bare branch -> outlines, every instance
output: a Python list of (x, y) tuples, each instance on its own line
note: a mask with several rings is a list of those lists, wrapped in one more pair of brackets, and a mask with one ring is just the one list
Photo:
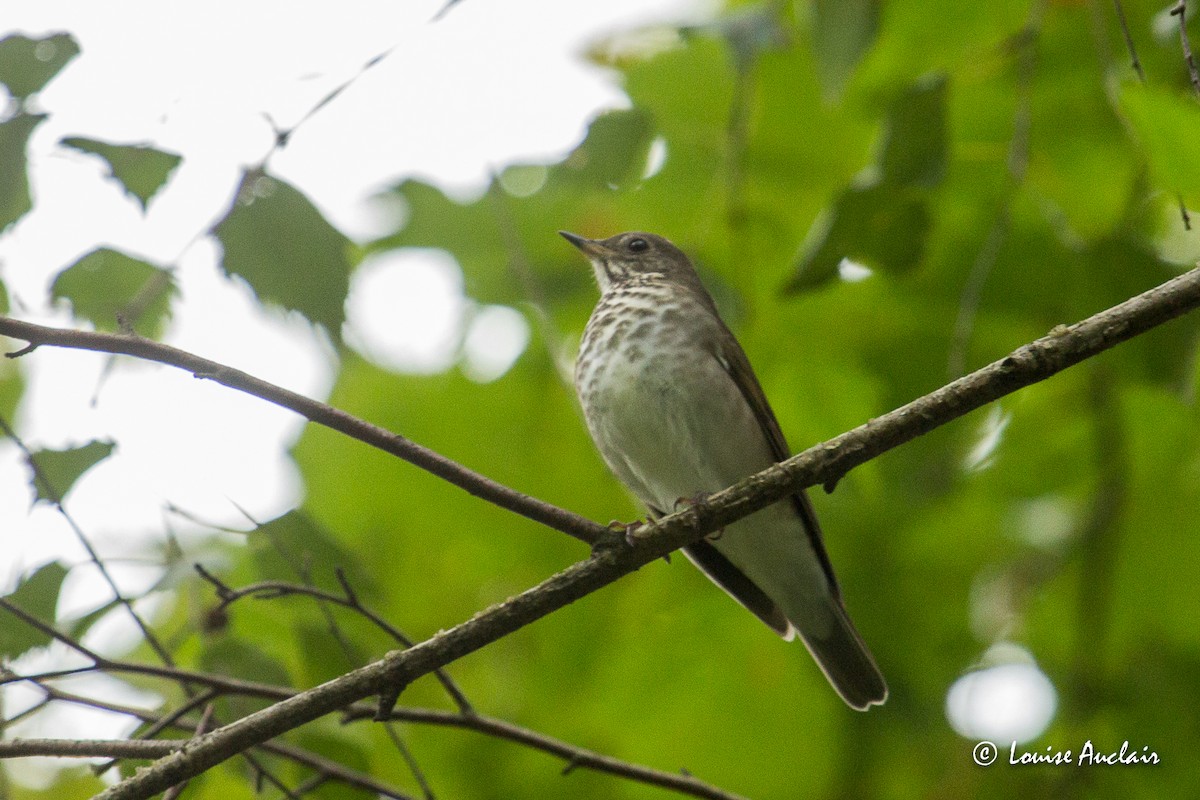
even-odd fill
[(0, 316), (0, 334), (23, 340), (33, 344), (127, 355), (176, 367), (291, 410), (306, 418), (403, 459), (484, 500), (591, 544), (607, 535), (607, 528), (580, 516), (502, 485), (432, 450), (333, 407), (282, 388), (244, 372), (162, 343), (126, 334), (68, 330), (44, 326)]
[(1178, 17), (1180, 38), (1184, 59), (1192, 86), (1197, 95), (1200, 96), (1200, 74), (1195, 63), (1186, 29), (1186, 0), (1180, 0), (1171, 8), (1170, 14)]
[[(837, 479), (854, 467), (1014, 391), (1037, 382), (1200, 306), (1200, 272), (1198, 268), (1072, 326), (1062, 326), (1002, 359), (902, 407), (746, 479), (700, 502), (642, 527), (629, 541), (615, 531), (594, 549), (592, 557), (410, 649), (393, 652), (379, 660), (218, 729), (195, 740), (186, 750), (168, 755), (97, 796), (102, 800), (140, 800), (150, 797), (253, 746), (371, 695), (392, 695), (414, 679), (477, 650), (672, 551), (803, 488)], [(6, 322), (0, 332), (13, 330)]]
[(1113, 0), (1116, 13), (1130, 59), (1130, 64), (1142, 84), (1146, 83), (1146, 75), (1137, 53), (1136, 47), (1120, 0)]
[(189, 740), (87, 740), (65, 739), (13, 739), (0, 741), (0, 758), (7, 758), (36, 756), (89, 758), (94, 757), (130, 758), (150, 760), (158, 758), (180, 749)]

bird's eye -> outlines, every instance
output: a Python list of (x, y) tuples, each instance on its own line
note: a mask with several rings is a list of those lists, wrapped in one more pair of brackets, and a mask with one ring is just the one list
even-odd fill
[(636, 253), (644, 252), (649, 249), (649, 243), (644, 238), (634, 238), (628, 242), (627, 246), (630, 251)]

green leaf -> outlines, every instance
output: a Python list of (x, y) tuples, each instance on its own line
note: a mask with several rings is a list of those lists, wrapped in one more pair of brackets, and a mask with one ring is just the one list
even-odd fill
[(720, 18), (711, 25), (725, 40), (739, 70), (746, 70), (762, 51), (784, 47), (788, 42), (788, 33), (781, 23), (779, 4), (767, 3), (737, 10)]
[(938, 74), (925, 77), (907, 89), (893, 105), (888, 119), (880, 165), (883, 182), (901, 185), (932, 187), (940, 183), (945, 177), (947, 161), (946, 79), (944, 75)]
[(112, 442), (93, 441), (84, 446), (59, 450), (44, 449), (34, 452), (31, 457), (34, 474), (34, 483), (37, 499), (59, 502), (67, 495), (77, 480), (90, 468), (111, 454), (115, 446)]
[(814, 224), (794, 274), (784, 288), (789, 293), (826, 282), (837, 274), (839, 263), (845, 258), (862, 263), (871, 268), (896, 273), (908, 272), (919, 264), (931, 223), (926, 200), (910, 190), (882, 184), (865, 188), (853, 187), (845, 192), (826, 215)]
[[(207, 672), (282, 686), (291, 685), (291, 678), (285, 666), (254, 643), (227, 634), (215, 640), (206, 641), (199, 660), (200, 668)], [(218, 714), (228, 718), (238, 718), (265, 708), (272, 702), (262, 698), (235, 695), (223, 698), (217, 704)]]
[(79, 46), (69, 33), (59, 33), (40, 39), (32, 39), (16, 33), (0, 41), (0, 82), (7, 86), (10, 93), (19, 101), (39, 91), (72, 59), (79, 53)]
[(51, 288), (52, 298), (69, 300), (75, 317), (91, 321), (97, 329), (111, 331), (132, 330), (145, 337), (158, 338), (170, 316), (170, 302), (178, 292), (172, 272), (112, 249), (100, 248), (87, 254), (57, 275)]
[(1194, 100), (1163, 89), (1130, 83), (1124, 86), (1120, 94), (1120, 104), (1156, 180), (1161, 188), (1181, 192), (1191, 206), (1200, 201), (1200, 135), (1200, 108)]
[(585, 139), (561, 162), (550, 167), (526, 164), (515, 166), (501, 173), (485, 195), (469, 203), (458, 202), (438, 188), (418, 180), (406, 180), (390, 191), (403, 200), (407, 213), (402, 229), (367, 246), (372, 251), (406, 247), (433, 247), (448, 251), (463, 269), (466, 294), (484, 303), (516, 304), (527, 300), (527, 283), (519, 279), (520, 270), (511, 268), (514, 240), (520, 240), (519, 262), (528, 262), (551, 274), (540, 274), (542, 291), (549, 297), (592, 286), (586, 269), (581, 269), (553, 231), (574, 224), (570, 221), (585, 198), (602, 198), (605, 203), (618, 196), (621, 189), (641, 185), (655, 128), (649, 112), (639, 109), (605, 112), (592, 121)]
[(291, 185), (259, 170), (245, 172), (233, 206), (213, 230), (223, 248), (222, 266), (226, 274), (243, 277), (262, 301), (300, 312), (309, 320), (324, 327), (333, 339), (339, 342), (350, 273), (357, 259), (352, 257), (353, 244), (329, 223), (309, 199)]
[(623, 187), (639, 180), (645, 168), (647, 156), (654, 132), (652, 121), (648, 112), (637, 108), (603, 113), (590, 124), (586, 138), (564, 161), (563, 166), (579, 180), (596, 187)]
[(28, 181), (26, 147), (30, 134), (46, 117), (42, 115), (20, 114), (0, 124), (0, 233), (32, 208)]
[(69, 624), (68, 633), (74, 640), (79, 640), (98, 622), (114, 610), (121, 607), (120, 601), (114, 599), (109, 601), (78, 618), (71, 620)]
[(109, 166), (109, 176), (119, 182), (128, 194), (137, 198), (144, 212), (149, 201), (158, 191), (181, 161), (181, 156), (144, 145), (117, 145), (83, 137), (70, 137), (60, 140), (62, 144), (77, 150), (100, 157)]
[[(68, 570), (57, 562), (52, 562), (41, 567), (18, 583), (16, 590), (5, 596), (7, 600), (31, 616), (49, 625), (53, 625), (60, 589)], [(9, 618), (0, 627), (0, 657), (6, 660), (15, 658), (33, 648), (48, 645), (53, 638), (9, 614)]]
[(5, 358), (0, 361), (0, 414), (5, 419), (12, 419), (25, 387), (25, 382), (16, 360)]
[(876, 37), (880, 16), (880, 0), (816, 0), (813, 4), (813, 46), (820, 79), (826, 98), (837, 98), (863, 56), (870, 48)]
[[(24, 389), (24, 380), (16, 359), (1, 358), (0, 363), (0, 418), (7, 419), (12, 419)], [(9, 310), (9, 303), (7, 291), (4, 284), (0, 281), (0, 314), (7, 314)]]

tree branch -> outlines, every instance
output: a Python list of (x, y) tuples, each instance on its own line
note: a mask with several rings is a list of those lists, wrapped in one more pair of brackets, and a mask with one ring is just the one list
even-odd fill
[[(473, 712), (455, 712), (421, 707), (400, 707), (389, 714), (390, 721), (455, 728), (476, 732), (544, 752), (565, 761), (564, 774), (578, 768), (588, 769), (710, 800), (740, 800), (738, 796), (684, 773), (672, 773), (620, 760), (502, 720)], [(78, 739), (0, 740), (0, 758), (41, 755), (62, 757), (108, 755), (118, 758), (154, 758), (186, 746), (187, 740), (153, 740), (154, 744), (163, 745), (157, 754), (150, 746), (118, 750), (99, 743), (83, 745), (81, 751), (72, 746)], [(195, 700), (165, 716), (137, 708), (63, 691), (42, 681), (40, 676), (11, 675), (11, 680), (27, 680), (46, 694), (46, 701), (62, 701), (130, 716), (151, 725), (142, 735), (143, 740), (171, 727), (195, 733), (198, 723), (183, 717), (195, 707)], [(257, 746), (263, 750), (321, 770), (336, 779), (360, 785), (388, 797), (400, 796), (366, 776), (301, 748), (281, 741), (269, 741)], [(341, 718), (343, 722), (371, 719), (377, 711), (363, 702), (347, 707)], [(295, 696), (297, 692), (285, 686), (264, 687), (271, 690), (256, 695), (283, 698)], [(213, 675), (214, 682), (220, 682), (220, 676)]]
[(300, 395), (236, 369), (171, 346), (129, 334), (68, 330), (44, 326), (0, 316), (0, 334), (29, 342), (29, 347), (7, 354), (10, 358), (28, 354), (40, 346), (52, 346), (131, 356), (172, 366), (191, 372), (196, 378), (208, 379), (296, 412), (304, 417), (403, 459), (482, 499), (572, 536), (591, 545), (609, 532), (605, 527), (580, 516), (502, 485), (430, 449), (331, 406)]
[(38, 756), (57, 757), (102, 757), (142, 759), (148, 760), (161, 757), (182, 748), (190, 740), (97, 740), (36, 738), (38, 739), (15, 739), (0, 741), (0, 759), (8, 758)]
[[(1193, 270), (1074, 325), (1061, 328), (999, 360), (932, 393), (742, 481), (732, 487), (640, 529), (631, 541), (612, 531), (584, 562), (579, 562), (538, 585), (408, 650), (389, 653), (384, 658), (197, 738), (186, 750), (169, 755), (97, 796), (103, 800), (145, 799), (213, 766), (239, 752), (376, 693), (393, 699), (405, 684), (482, 647), (692, 541), (807, 486), (836, 480), (854, 467), (1007, 394), (1047, 378), (1075, 364), (1200, 306), (1200, 270)], [(0, 319), (0, 333), (12, 333), (12, 325)], [(391, 708), (381, 707), (381, 717)]]

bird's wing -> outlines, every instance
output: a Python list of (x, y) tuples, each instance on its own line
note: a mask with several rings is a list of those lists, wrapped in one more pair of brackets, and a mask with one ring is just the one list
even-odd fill
[[(714, 356), (723, 369), (728, 373), (751, 408), (777, 462), (784, 461), (791, 455), (782, 431), (744, 351), (731, 333), (726, 337), (715, 339)], [(806, 492), (801, 491), (791, 496), (792, 503), (802, 522), (834, 597), (840, 599), (840, 590), (830, 561), (823, 544), (821, 529)]]

